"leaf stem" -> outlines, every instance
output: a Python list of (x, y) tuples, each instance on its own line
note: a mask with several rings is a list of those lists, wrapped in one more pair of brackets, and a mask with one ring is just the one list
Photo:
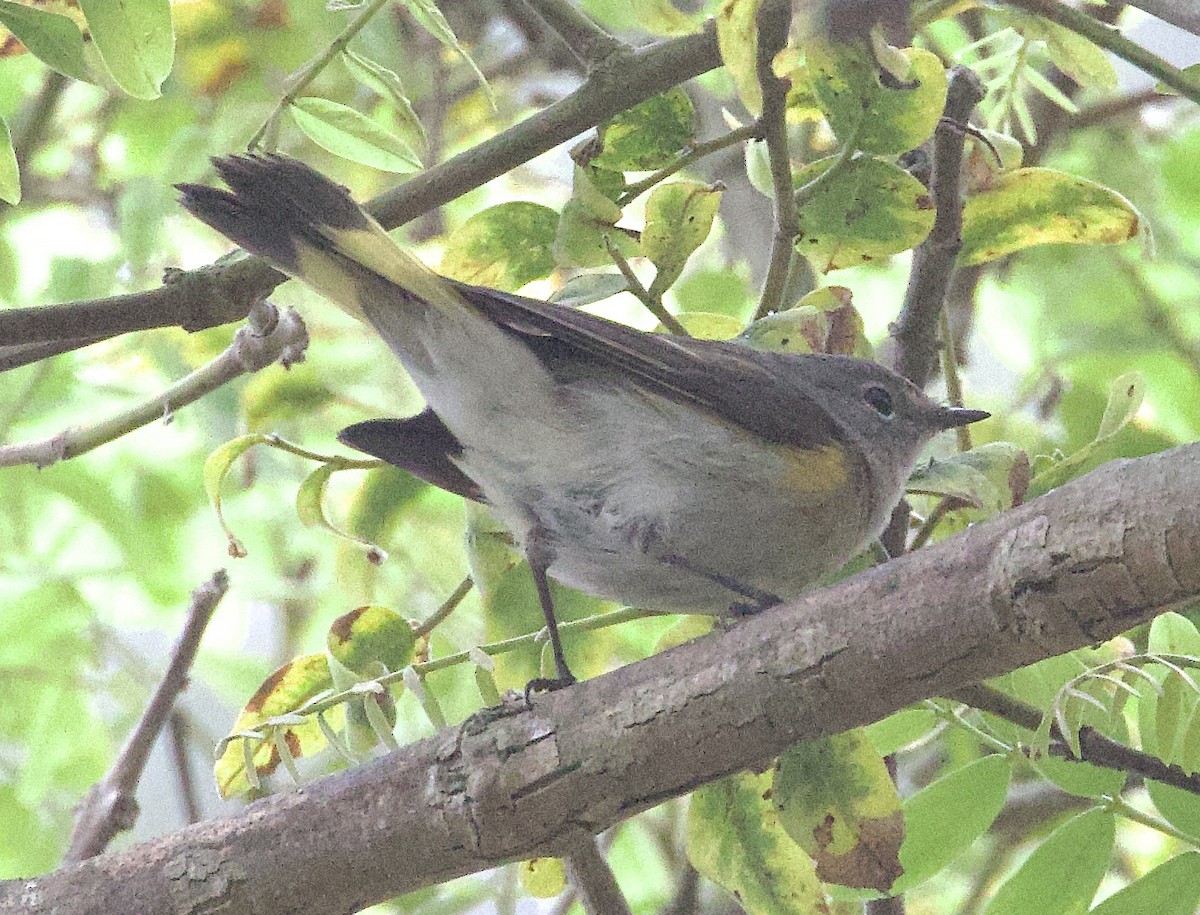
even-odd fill
[(374, 15), (380, 11), (391, 0), (369, 0), (366, 6), (330, 44), (328, 48), (302, 68), (290, 89), (284, 94), (263, 123), (247, 143), (247, 151), (257, 151), (263, 144), (263, 139), (267, 139), (267, 148), (273, 148), (278, 134), (278, 122), (284, 110), (292, 104), (333, 59), (345, 50), (349, 43)]
[(616, 246), (606, 236), (605, 244), (610, 255), (627, 282), (629, 291), (669, 330), (674, 334), (682, 336), (691, 336), (675, 316), (668, 312), (660, 299), (650, 293), (637, 277), (628, 261)]
[(677, 172), (708, 155), (742, 142), (761, 138), (760, 124), (756, 123), (740, 127), (720, 137), (694, 145), (678, 157), (675, 161), (633, 184), (629, 185), (617, 200), (618, 206), (623, 208), (645, 192)]

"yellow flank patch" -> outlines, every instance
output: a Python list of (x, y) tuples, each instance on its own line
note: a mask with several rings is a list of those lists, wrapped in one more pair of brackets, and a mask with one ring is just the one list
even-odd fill
[(353, 317), (361, 321), (366, 321), (359, 300), (356, 280), (337, 259), (305, 242), (296, 242), (295, 275), (304, 282)]
[(849, 478), (849, 466), (843, 444), (832, 443), (828, 445), (811, 448), (802, 448), (786, 445), (778, 446), (778, 452), (785, 462), (787, 468), (778, 485), (783, 489), (795, 492), (818, 494), (831, 492), (845, 487)]

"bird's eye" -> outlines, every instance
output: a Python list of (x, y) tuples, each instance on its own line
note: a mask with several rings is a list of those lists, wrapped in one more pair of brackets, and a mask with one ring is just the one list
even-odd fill
[(863, 400), (871, 407), (884, 419), (890, 419), (894, 414), (893, 402), (890, 394), (885, 388), (878, 386), (870, 386), (864, 391)]

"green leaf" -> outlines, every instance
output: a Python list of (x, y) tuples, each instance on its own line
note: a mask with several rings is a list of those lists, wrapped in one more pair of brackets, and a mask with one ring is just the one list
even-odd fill
[(968, 199), (963, 212), (962, 247), (958, 262), (962, 265), (981, 264), (1032, 246), (1046, 244), (1117, 244), (1138, 236), (1142, 224), (1138, 211), (1128, 200), (1116, 192), (1095, 182), (1049, 169), (1032, 167), (1019, 169), (1001, 175), (988, 187)]
[(819, 353), (857, 356), (861, 358), (870, 358), (870, 345), (866, 338), (862, 318), (852, 303), (852, 291), (843, 286), (822, 286), (808, 293), (791, 308), (754, 320), (741, 332), (740, 339), (757, 348), (798, 354)]
[(1095, 438), (1091, 442), (1064, 459), (1051, 464), (1035, 476), (1030, 484), (1030, 496), (1043, 494), (1080, 474), (1083, 466), (1095, 453), (1099, 447), (1113, 438), (1133, 420), (1141, 406), (1145, 392), (1145, 378), (1140, 372), (1131, 372), (1120, 376), (1111, 383), (1106, 407)]
[(906, 835), (898, 855), (905, 874), (892, 886), (892, 893), (901, 893), (931, 877), (956, 858), (987, 830), (1004, 805), (1011, 774), (1011, 764), (1005, 756), (994, 754), (979, 759), (935, 781), (907, 800), (903, 806)]
[(878, 154), (897, 154), (915, 148), (932, 135), (944, 108), (947, 90), (946, 70), (937, 56), (927, 50), (911, 48), (898, 52), (907, 59), (909, 67), (906, 81), (912, 88), (881, 83), (879, 65), (863, 46), (819, 41), (811, 43), (807, 50), (808, 71), (814, 93), (834, 132), (842, 143), (852, 141), (857, 149)]
[(748, 915), (808, 915), (827, 911), (825, 893), (812, 861), (790, 838), (779, 823), (775, 809), (769, 800), (772, 781), (771, 774), (755, 775), (739, 773), (701, 787), (692, 793), (688, 822), (687, 851), (690, 862), (704, 876), (733, 893)]
[(624, 291), (629, 287), (624, 276), (618, 272), (596, 272), (580, 274), (568, 280), (557, 290), (549, 296), (549, 301), (568, 307), (580, 307), (603, 300)]
[(21, 189), (19, 169), (8, 125), (4, 119), (0, 117), (0, 199), (12, 205), (17, 205), (21, 198)]
[(324, 508), (324, 498), (331, 474), (340, 469), (336, 464), (326, 463), (318, 467), (303, 480), (297, 492), (296, 501), (296, 510), (301, 523), (306, 526), (323, 530), (342, 540), (355, 543), (370, 553), (373, 562), (381, 562), (387, 559), (386, 552), (374, 544), (341, 530), (329, 521)]
[[(401, 520), (405, 518), (417, 499), (429, 488), (428, 484), (413, 475), (392, 466), (382, 464), (368, 471), (353, 495), (346, 513), (348, 531), (359, 541), (380, 544)], [(343, 541), (338, 551), (336, 577), (350, 600), (369, 600), (374, 595), (380, 565), (365, 558), (358, 542)]]
[(83, 37), (79, 26), (68, 17), (4, 0), (0, 0), (0, 22), (37, 58), (61, 74), (80, 81), (95, 82), (86, 61)]
[(1115, 838), (1115, 817), (1104, 810), (1095, 809), (1074, 817), (1055, 830), (997, 890), (984, 911), (988, 915), (1082, 915), (1087, 912), (1107, 869)]
[(354, 51), (344, 50), (341, 57), (347, 69), (356, 80), (391, 104), (405, 140), (424, 149), (428, 148), (428, 135), (414, 110), (398, 75), (386, 67)]
[(933, 226), (935, 212), (927, 190), (919, 181), (898, 167), (880, 159), (862, 156), (839, 165), (836, 173), (822, 177), (838, 160), (833, 156), (813, 163), (797, 173), (796, 182), (802, 186), (821, 178), (806, 195), (799, 212), (800, 231), (795, 249), (825, 271), (855, 266), (914, 247), (926, 237)]
[(419, 159), (407, 143), (351, 108), (323, 98), (307, 97), (296, 100), (289, 108), (298, 126), (317, 145), (338, 156), (385, 171), (396, 173), (412, 173), (422, 167)]
[(1200, 841), (1200, 797), (1192, 792), (1147, 779), (1145, 783), (1150, 797), (1158, 811), (1172, 826)]
[(761, 87), (757, 75), (757, 14), (762, 0), (723, 0), (716, 14), (716, 25), (719, 48), (722, 60), (733, 79), (743, 103), (749, 112), (756, 117), (762, 113)]
[(172, 69), (175, 41), (169, 0), (80, 0), (80, 6), (86, 18), (90, 35), (105, 65), (119, 87), (134, 98), (155, 99), (161, 96), (160, 87)]
[[(717, 340), (731, 340), (742, 330), (742, 322), (725, 314), (694, 311), (675, 316), (690, 336), (698, 339)], [(656, 332), (664, 332), (665, 328), (660, 325), (656, 328)]]
[(601, 152), (590, 159), (590, 164), (598, 168), (614, 171), (642, 171), (660, 168), (674, 162), (680, 152), (693, 142), (695, 135), (695, 112), (690, 98), (682, 88), (675, 87), (660, 95), (651, 98), (617, 115), (597, 128)]
[(592, 173), (603, 174), (603, 170), (575, 167), (573, 194), (560, 215), (553, 247), (556, 262), (565, 266), (589, 267), (610, 266), (614, 261), (605, 243), (606, 239), (626, 257), (638, 254), (637, 242), (626, 232), (616, 227), (615, 223), (622, 215), (620, 208), (597, 188), (592, 178)]
[(369, 605), (358, 608), (335, 619), (329, 628), (326, 639), (328, 651), (345, 667), (362, 676), (372, 664), (381, 664), (390, 672), (398, 670), (413, 662), (416, 637), (412, 625), (398, 613), (386, 607)]
[(906, 485), (907, 491), (921, 494), (958, 499), (973, 507), (994, 513), (1006, 508), (1006, 493), (994, 484), (992, 480), (977, 468), (952, 458), (942, 460), (931, 458), (913, 471)]
[(1040, 25), (1045, 31), (1046, 42), (1050, 57), (1055, 66), (1081, 86), (1109, 91), (1116, 89), (1118, 85), (1117, 74), (1109, 54), (1087, 38), (1064, 26), (1042, 19)]
[(917, 706), (904, 709), (866, 727), (865, 731), (876, 751), (881, 756), (891, 755), (928, 736), (936, 726), (939, 720), (936, 714), (930, 709), (924, 706)]
[(838, 735), (794, 745), (778, 759), (771, 797), (783, 829), (813, 858), (818, 876), (825, 882), (886, 892), (903, 872), (897, 856), (904, 834), (904, 822), (896, 789), (885, 764), (861, 728)]
[(219, 522), (228, 539), (230, 556), (243, 558), (246, 554), (245, 548), (233, 533), (224, 516), (220, 490), (221, 486), (233, 463), (246, 451), (255, 445), (272, 443), (271, 436), (256, 433), (238, 437), (223, 444), (208, 455), (203, 468), (203, 478), (205, 490)]
[(1148, 651), (1155, 654), (1174, 654), (1200, 657), (1200, 632), (1188, 618), (1176, 612), (1169, 612), (1156, 617), (1151, 624), (1147, 647)]
[(1090, 910), (1090, 915), (1191, 915), (1200, 907), (1200, 852), (1190, 851), (1178, 855), (1134, 881)]
[(464, 282), (514, 292), (533, 280), (549, 276), (555, 265), (552, 251), (560, 214), (546, 206), (524, 201), (515, 201), (491, 207), (473, 215), (449, 234), (440, 268), (441, 273)]
[(723, 188), (689, 181), (678, 181), (658, 186), (650, 195), (646, 204), (646, 224), (640, 239), (642, 253), (655, 264), (657, 271), (649, 290), (651, 295), (659, 297), (679, 278), (689, 257), (707, 238), (720, 204)]

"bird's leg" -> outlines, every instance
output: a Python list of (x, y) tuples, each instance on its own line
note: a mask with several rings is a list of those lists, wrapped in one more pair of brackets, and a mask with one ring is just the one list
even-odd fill
[(542, 677), (535, 678), (526, 685), (526, 698), (533, 692), (554, 690), (572, 685), (577, 681), (567, 665), (548, 584), (547, 570), (553, 561), (554, 556), (541, 531), (535, 528), (529, 532), (525, 540), (525, 551), (546, 623), (556, 666), (557, 677), (553, 679)]
[(732, 593), (746, 600), (733, 603), (731, 609), (733, 616), (745, 616), (752, 615), (782, 602), (779, 596), (746, 584), (730, 576), (702, 567), (674, 553), (659, 554), (659, 559), (668, 564), (697, 574), (728, 590)]

